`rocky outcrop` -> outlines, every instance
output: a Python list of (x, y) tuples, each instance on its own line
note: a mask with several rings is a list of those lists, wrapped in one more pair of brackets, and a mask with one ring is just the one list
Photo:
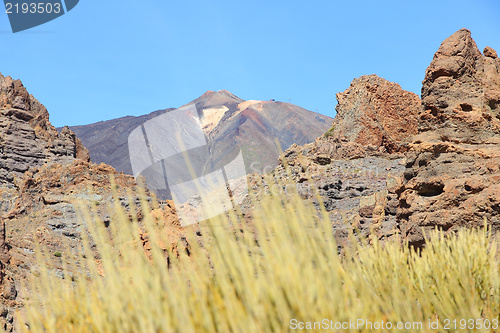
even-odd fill
[(338, 103), (336, 107), (337, 114), (333, 123), (333, 137), (340, 139), (344, 138), (351, 142), (355, 142), (364, 146), (371, 145), (382, 147), (389, 153), (403, 151), (407, 149), (408, 138), (417, 133), (418, 120), (417, 118), (421, 105), (419, 97), (413, 93), (403, 90), (397, 83), (393, 83), (374, 75), (364, 75), (352, 81), (350, 87), (336, 96)]
[[(278, 183), (292, 183), (301, 196), (318, 204), (317, 197), (325, 205), (341, 244), (345, 241), (347, 233), (351, 229), (359, 234), (367, 234), (373, 230), (381, 238), (397, 235), (414, 246), (423, 246), (426, 232), (438, 228), (449, 233), (463, 227), (478, 227), (487, 222), (495, 232), (500, 229), (500, 111), (500, 60), (492, 48), (486, 47), (482, 55), (467, 29), (462, 29), (443, 42), (426, 72), (422, 88), (422, 102), (416, 95), (404, 91), (398, 86), (374, 75), (364, 76), (354, 80), (345, 92), (337, 94), (338, 106), (332, 129), (313, 143), (302, 146), (294, 145), (286, 151), (280, 164), (273, 174)], [(254, 177), (253, 186), (261, 185), (269, 189), (272, 185)]]
[[(0, 194), (4, 205), (1, 213), (6, 237), (4, 247), (0, 247), (0, 257), (3, 282), (0, 286), (0, 307), (3, 314), (0, 318), (0, 322), (7, 331), (12, 327), (12, 316), (14, 309), (22, 308), (29, 294), (29, 289), (20, 287), (22, 282), (26, 283), (32, 269), (37, 266), (35, 254), (39, 245), (49, 254), (61, 253), (61, 259), (75, 253), (81, 249), (83, 236), (87, 231), (86, 220), (82, 218), (82, 208), (86, 209), (96, 221), (101, 221), (106, 226), (125, 221), (117, 217), (120, 213), (116, 210), (116, 205), (122, 208), (126, 219), (142, 221), (142, 213), (137, 209), (143, 200), (156, 209), (152, 212), (161, 217), (164, 231), (170, 235), (173, 242), (180, 239), (179, 231), (175, 224), (177, 219), (172, 205), (168, 203), (161, 205), (155, 205), (152, 197), (146, 192), (142, 195), (136, 190), (137, 183), (133, 177), (116, 172), (112, 167), (104, 164), (95, 164), (80, 160), (75, 158), (71, 163), (64, 165), (54, 163), (45, 165), (40, 168), (30, 168), (16, 184), (16, 190), (0, 187)], [(62, 271), (62, 261), (56, 258), (52, 263), (50, 271), (54, 278), (59, 278)], [(148, 235), (143, 233), (146, 241)]]
[(450, 138), (461, 143), (479, 143), (484, 142), (499, 133), (500, 89), (500, 76), (499, 71), (500, 59), (491, 57), (495, 53), (490, 47), (486, 51), (490, 56), (483, 56), (477, 47), (468, 30), (461, 29), (443, 42), (434, 57), (426, 72), (422, 88), (422, 100), (423, 110), (420, 115), (419, 126), (419, 133), (428, 132), (425, 136), (426, 140), (439, 141), (441, 137)]
[(414, 137), (408, 157), (403, 186), (399, 190), (399, 205), (398, 218), (401, 231), (412, 245), (421, 245), (424, 241), (425, 231), (437, 227), (450, 232), (462, 227), (480, 226), (486, 221), (496, 230), (500, 229), (500, 144), (500, 60), (496, 56), (496, 52), (490, 48), (486, 48), (483, 56), (477, 47), (468, 30), (462, 28), (442, 43), (426, 71), (422, 89), (422, 109), (419, 115), (419, 134)]
[(380, 239), (394, 236), (397, 231), (396, 212), (398, 201), (396, 191), (400, 184), (400, 180), (405, 169), (405, 159), (403, 154), (390, 154), (386, 152), (382, 152), (375, 146), (363, 146), (355, 142), (351, 142), (329, 137), (320, 137), (313, 143), (300, 146), (294, 145), (285, 151), (280, 161), (280, 165), (272, 172), (271, 177), (264, 177), (253, 175), (250, 182), (254, 190), (263, 188), (271, 193), (292, 194), (298, 193), (303, 199), (312, 201), (320, 211), (321, 205), (325, 208), (332, 223), (339, 245), (343, 246), (348, 241), (350, 233), (366, 236), (373, 231)]
[[(373, 231), (381, 239), (395, 236), (398, 231), (396, 217), (398, 201), (396, 190), (400, 187), (406, 161), (404, 153), (408, 148), (411, 136), (417, 133), (417, 122), (421, 104), (419, 97), (412, 93), (402, 90), (400, 86), (375, 75), (368, 75), (353, 80), (349, 88), (342, 93), (337, 94), (338, 106), (332, 129), (312, 143), (301, 146), (295, 144), (285, 151), (279, 165), (273, 172), (270, 178), (255, 176), (251, 177), (251, 184), (254, 189), (261, 188), (274, 193), (298, 193), (302, 198), (313, 201), (318, 208), (324, 206), (332, 222), (332, 226), (340, 246), (348, 243), (350, 232), (366, 236)], [(273, 183), (269, 185), (268, 180), (273, 178)]]
[(16, 250), (12, 243), (12, 230), (33, 231), (40, 223), (35, 223), (25, 228), (20, 228), (17, 219), (23, 217), (32, 212), (36, 205), (31, 204), (38, 199), (29, 200), (23, 193), (23, 189), (27, 183), (22, 180), (34, 170), (52, 165), (68, 164), (78, 159), (89, 161), (88, 153), (81, 143), (69, 129), (64, 129), (60, 135), (50, 123), (47, 110), (41, 103), (28, 93), (21, 81), (0, 75), (0, 210), (1, 218), (0, 253), (0, 303), (2, 307), (0, 314), (0, 321), (2, 328), (8, 331), (12, 329), (13, 316), (12, 311), (18, 304), (20, 281), (13, 264), (12, 255)]
[[(374, 231), (379, 238), (393, 237), (397, 231), (396, 215), (398, 200), (396, 191), (401, 184), (401, 180), (405, 167), (405, 155), (411, 136), (417, 133), (417, 122), (421, 104), (420, 99), (414, 94), (404, 90), (397, 84), (388, 81), (375, 75), (367, 75), (353, 80), (349, 88), (342, 93), (337, 94), (337, 114), (333, 122), (332, 129), (313, 143), (302, 146), (293, 145), (287, 150), (273, 174), (278, 183), (294, 184), (298, 193), (305, 199), (312, 200), (317, 206), (324, 205), (328, 213), (340, 245), (347, 243), (351, 231), (365, 236)], [(264, 184), (268, 188), (275, 185)]]
[[(61, 129), (60, 133), (49, 123), (49, 115), (45, 107), (29, 94), (20, 81), (0, 76), (0, 285), (0, 330), (11, 331), (13, 327), (13, 314), (16, 309), (22, 307), (27, 296), (26, 289), (21, 289), (21, 282), (25, 282), (31, 269), (36, 266), (34, 253), (38, 244), (45, 247), (49, 253), (60, 253), (64, 256), (64, 251), (74, 251), (82, 246), (82, 233), (87, 232), (84, 222), (78, 215), (79, 207), (87, 207), (96, 219), (101, 219), (106, 226), (117, 219), (113, 219), (114, 205), (117, 200), (130, 219), (141, 219), (141, 213), (134, 213), (134, 208), (141, 200), (152, 203), (154, 199), (146, 190), (142, 196), (136, 189), (137, 184), (133, 177), (119, 173), (112, 167), (104, 164), (97, 165), (90, 162), (88, 151), (70, 129), (66, 127)], [(155, 214), (162, 217), (165, 228), (172, 227), (173, 236), (177, 229), (174, 224), (177, 220), (173, 207), (167, 203), (156, 207)], [(61, 272), (62, 260), (51, 271), (55, 277)]]
[(59, 134), (49, 121), (49, 116), (46, 108), (31, 95), (27, 91), (20, 81), (0, 75), (0, 184), (13, 187), (15, 177), (20, 177), (31, 167), (39, 167), (46, 163), (68, 163), (77, 158), (89, 161), (88, 151), (83, 146), (80, 140), (67, 128)]

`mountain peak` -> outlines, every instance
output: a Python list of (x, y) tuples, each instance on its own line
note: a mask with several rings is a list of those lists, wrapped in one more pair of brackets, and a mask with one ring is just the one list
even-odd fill
[(216, 93), (214, 92), (216, 91), (211, 90), (207, 90), (206, 92), (202, 94), (199, 98), (204, 97), (211, 96)]
[(218, 90), (216, 91), (212, 90), (208, 90), (199, 97), (199, 98), (206, 97), (204, 98), (216, 96), (218, 95), (221, 96), (226, 96), (230, 98), (237, 99), (241, 99), (229, 91), (224, 89), (222, 90)]
[(225, 90), (218, 90), (217, 93), (228, 96), (229, 97), (236, 99), (241, 99), (235, 95), (227, 90), (223, 89)]
[(214, 90), (207, 90), (204, 94), (187, 104), (185, 105), (196, 104), (197, 109), (201, 111), (205, 108), (216, 106), (227, 105), (238, 104), (244, 101), (244, 100), (238, 97), (226, 90), (212, 91)]

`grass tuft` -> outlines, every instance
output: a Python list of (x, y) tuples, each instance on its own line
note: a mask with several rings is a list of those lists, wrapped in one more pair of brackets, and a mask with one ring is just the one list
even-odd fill
[[(121, 211), (107, 229), (91, 211), (83, 211), (90, 238), (85, 240), (82, 250), (62, 258), (67, 279), (56, 278), (50, 269), (50, 256), (39, 257), (40, 274), (32, 275), (31, 284), (32, 296), (20, 321), (19, 331), (31, 332), (284, 332), (292, 330), (294, 323), (323, 321), (344, 322), (362, 320), (373, 322), (421, 322), (423, 329), (401, 330), (415, 332), (442, 332), (444, 319), (500, 319), (500, 272), (497, 245), (486, 230), (464, 230), (451, 237), (445, 237), (437, 230), (422, 252), (416, 252), (403, 244), (371, 240), (370, 245), (359, 244), (339, 257), (330, 222), (318, 215), (313, 205), (293, 197), (286, 200), (278, 196), (270, 196), (256, 207), (250, 222), (241, 220), (236, 212), (184, 229), (188, 252), (180, 244), (177, 251), (165, 248), (169, 234), (145, 207), (142, 222), (129, 222)], [(385, 331), (360, 327), (340, 330), (346, 332)], [(440, 330), (428, 329), (428, 321), (441, 320)], [(145, 230), (149, 237), (149, 247), (145, 247), (139, 230)], [(464, 331), (457, 327), (449, 332)]]

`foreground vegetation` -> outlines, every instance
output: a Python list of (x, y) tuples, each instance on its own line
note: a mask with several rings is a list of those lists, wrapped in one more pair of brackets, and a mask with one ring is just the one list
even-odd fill
[[(279, 197), (271, 197), (256, 208), (250, 223), (239, 221), (236, 213), (186, 229), (186, 241), (175, 250), (163, 251), (168, 234), (145, 208), (142, 224), (127, 222), (123, 211), (107, 228), (87, 211), (85, 218), (92, 240), (85, 241), (96, 246), (87, 246), (78, 253), (62, 250), (60, 258), (54, 259), (53, 254), (39, 255), (40, 268), (31, 281), (32, 296), (24, 312), (18, 314), (19, 330), (34, 332), (286, 332), (311, 327), (311, 331), (354, 332), (431, 332), (444, 331), (445, 320), (480, 319), (483, 327), (489, 324), (489, 329), (461, 328), (460, 320), (448, 326), (450, 332), (469, 331), (492, 332), (500, 311), (500, 269), (496, 245), (486, 230), (465, 230), (452, 237), (445, 237), (437, 231), (423, 251), (418, 253), (396, 242), (379, 243), (376, 239), (370, 239), (353, 246), (348, 252), (340, 256), (328, 221), (317, 216), (316, 210), (296, 197), (285, 202)], [(63, 260), (66, 278), (55, 277), (52, 260)], [(148, 232), (149, 244), (146, 252), (139, 231), (142, 227)], [(364, 320), (365, 325), (343, 328), (337, 325), (359, 320)], [(406, 322), (406, 328), (398, 330), (395, 325)], [(429, 327), (429, 319), (433, 324), (439, 319), (439, 327)], [(314, 321), (328, 326), (314, 327)], [(409, 323), (423, 323), (410, 328)], [(187, 252), (182, 246), (189, 243)], [(393, 329), (386, 328), (389, 321)]]

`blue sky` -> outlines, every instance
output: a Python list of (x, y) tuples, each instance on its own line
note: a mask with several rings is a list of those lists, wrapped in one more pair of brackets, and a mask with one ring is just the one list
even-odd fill
[(244, 99), (274, 99), (292, 103), (331, 116), (335, 114), (335, 94), (346, 89), (353, 78), (374, 73), (399, 84), (405, 89), (419, 94), (425, 70), (442, 41), (461, 27), (469, 28), (481, 51), (487, 44), (500, 52), (500, 0), (461, 1), (350, 1), (288, 0), (284, 1), (236, 0), (228, 1), (174, 0), (81, 0), (77, 7), (62, 17), (28, 31), (12, 35), (6, 14), (0, 11), (0, 73), (21, 79), (30, 92), (48, 108), (54, 126), (85, 124), (128, 115), (141, 115), (158, 109), (181, 106), (209, 90), (226, 89)]

